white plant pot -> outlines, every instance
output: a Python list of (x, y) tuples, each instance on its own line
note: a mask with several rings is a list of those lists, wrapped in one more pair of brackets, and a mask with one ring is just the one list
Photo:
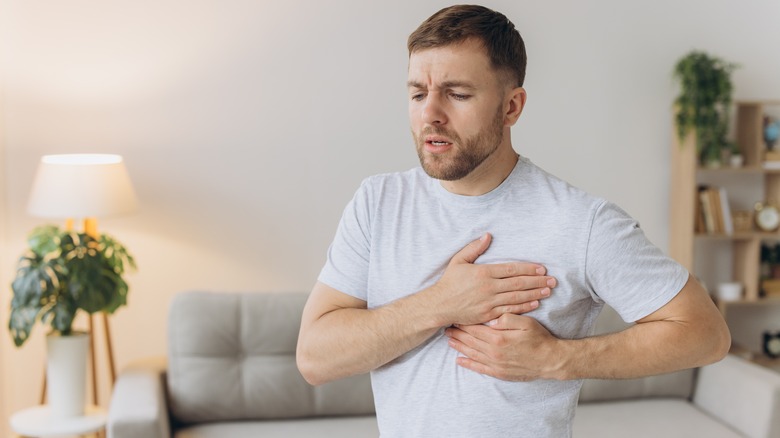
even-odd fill
[(51, 334), (47, 336), (47, 385), (48, 403), (52, 418), (59, 419), (83, 416), (85, 411), (86, 397), (86, 364), (89, 345), (89, 333), (76, 333), (66, 336), (58, 334)]

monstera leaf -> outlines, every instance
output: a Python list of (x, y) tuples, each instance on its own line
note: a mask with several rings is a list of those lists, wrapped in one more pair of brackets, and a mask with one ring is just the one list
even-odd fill
[(64, 231), (50, 225), (37, 228), (28, 236), (29, 250), (19, 259), (16, 276), (12, 284), (13, 293), (9, 326), (10, 331), (16, 345), (21, 346), (28, 338), (33, 327), (37, 321), (50, 325), (54, 331), (67, 335), (72, 332), (72, 324), (79, 309), (88, 313), (103, 312), (112, 313), (127, 302), (128, 285), (123, 278), (126, 268), (136, 269), (135, 261), (122, 244), (111, 237), (104, 234), (96, 238), (87, 234)]

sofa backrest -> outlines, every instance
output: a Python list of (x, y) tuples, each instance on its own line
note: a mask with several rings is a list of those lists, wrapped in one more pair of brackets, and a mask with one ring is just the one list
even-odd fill
[[(696, 369), (690, 369), (672, 373), (636, 379), (618, 380), (601, 380), (593, 379), (584, 381), (579, 398), (579, 402), (589, 402), (652, 397), (670, 397), (690, 399), (693, 393)], [(624, 329), (632, 325), (624, 322), (613, 308), (605, 306), (596, 322), (595, 331), (596, 335), (616, 332)], [(632, 360), (630, 357), (625, 360)]]
[(317, 387), (310, 386), (300, 374), (296, 366), (295, 353), (301, 317), (307, 294), (299, 293), (234, 293), (189, 292), (176, 295), (170, 307), (168, 331), (168, 388), (172, 416), (181, 423), (196, 423), (212, 421), (270, 419), (333, 415), (358, 415), (375, 413), (369, 375), (361, 375)]

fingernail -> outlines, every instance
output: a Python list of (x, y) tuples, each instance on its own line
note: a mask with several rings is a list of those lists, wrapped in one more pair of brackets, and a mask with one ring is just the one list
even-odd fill
[(493, 319), (495, 320), (491, 320), (486, 323), (486, 325), (491, 326), (492, 326), (496, 325), (498, 321), (496, 320), (498, 319)]
[(485, 234), (482, 235), (479, 240), (481, 241), (485, 241), (486, 240), (488, 236), (486, 232)]
[(541, 295), (546, 297), (550, 295), (551, 291), (549, 288), (545, 288), (541, 290)]
[(547, 280), (547, 285), (551, 287), (554, 287), (556, 283), (555, 279), (551, 278)]
[(539, 267), (536, 269), (536, 273), (539, 275), (544, 275), (545, 271), (545, 268), (541, 267)]

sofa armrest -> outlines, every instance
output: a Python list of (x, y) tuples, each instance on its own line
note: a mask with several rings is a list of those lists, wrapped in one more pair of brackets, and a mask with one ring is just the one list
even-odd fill
[(729, 354), (723, 361), (700, 368), (693, 401), (699, 408), (748, 437), (755, 438), (780, 438), (780, 374)]
[(164, 358), (146, 360), (132, 364), (121, 373), (115, 384), (110, 404), (107, 425), (108, 438), (133, 438), (137, 437), (160, 438), (167, 438), (171, 436), (165, 385), (165, 375), (167, 364)]

